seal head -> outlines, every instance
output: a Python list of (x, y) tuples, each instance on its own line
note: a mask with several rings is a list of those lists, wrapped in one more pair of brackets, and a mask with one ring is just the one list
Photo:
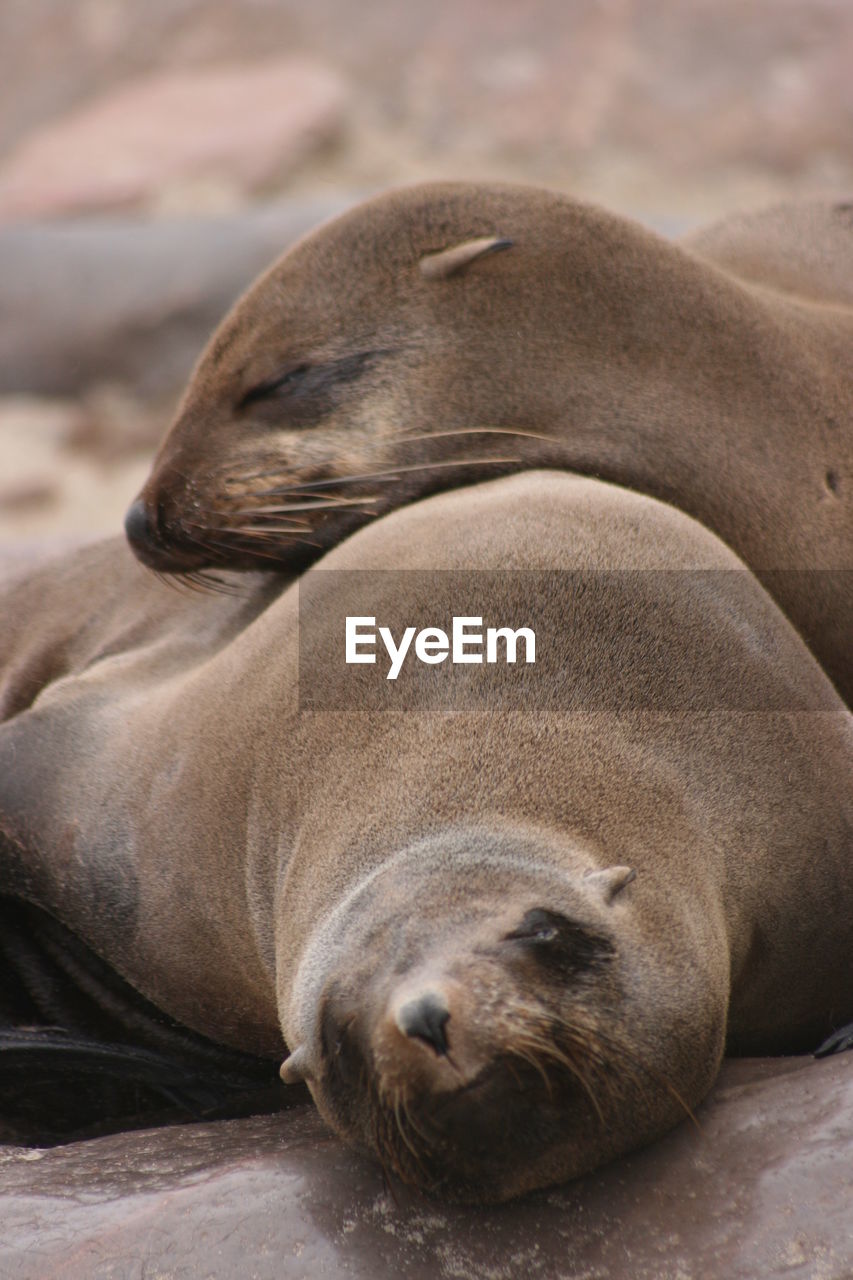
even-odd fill
[[(210, 565), (263, 569), (277, 564), (299, 569), (373, 517), (424, 494), (518, 468), (519, 456), (497, 430), (482, 430), (484, 388), (494, 381), (494, 363), (473, 337), (494, 284), (474, 278), (514, 247), (512, 237), (495, 233), (495, 211), (485, 202), (479, 211), (453, 186), (418, 189), (366, 204), (306, 237), (256, 282), (219, 329), (201, 359), (175, 421), (156, 458), (149, 480), (126, 514), (126, 534), (139, 560), (159, 571), (186, 572)], [(456, 411), (448, 404), (447, 385), (475, 375), (477, 383)], [(518, 416), (494, 395), (494, 429)], [(507, 187), (506, 218), (518, 199)]]
[[(479, 832), (435, 836), (398, 855), (358, 887), (311, 940), (297, 977), (285, 1021), (288, 1041), (299, 1046), (281, 1068), (285, 1081), (306, 1080), (324, 1117), (344, 1139), (378, 1156), (386, 1169), (431, 1195), (462, 1202), (498, 1201), (577, 1174), (628, 1144), (626, 1119), (652, 1135), (684, 1112), (654, 1058), (661, 1027), (650, 1028), (647, 1001), (641, 1018), (631, 1013), (637, 995), (624, 940), (633, 871), (623, 865), (573, 874), (531, 856), (531, 850)], [(722, 1012), (710, 1058), (722, 1048)]]

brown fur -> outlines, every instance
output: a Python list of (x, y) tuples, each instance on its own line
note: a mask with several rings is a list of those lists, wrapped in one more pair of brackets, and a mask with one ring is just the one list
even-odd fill
[[(0, 730), (1, 889), (28, 898), (59, 917), (162, 1009), (208, 1037), (263, 1053), (290, 1045), (324, 1115), (344, 1138), (376, 1153), (387, 1168), (432, 1193), (463, 1200), (500, 1200), (580, 1173), (672, 1127), (711, 1087), (724, 1048), (760, 1052), (809, 1047), (850, 1014), (853, 721), (824, 674), (763, 589), (716, 537), (662, 503), (588, 479), (534, 472), (417, 503), (360, 532), (280, 595), (269, 579), (248, 580), (246, 596), (179, 595), (158, 581), (130, 578), (130, 553), (114, 542), (60, 562), (5, 599), (0, 632), (10, 718)], [(498, 620), (540, 607), (552, 624), (552, 677), (530, 686), (522, 669), (446, 667), (391, 684), (372, 668), (342, 665), (341, 582), (372, 583), (372, 602), (394, 628), (428, 605), (435, 622), (467, 608), (459, 574), (487, 581)], [(449, 1006), (447, 1057), (399, 1031), (400, 1008), (427, 989)], [(524, 933), (528, 913), (546, 909), (563, 919), (560, 945)], [(638, 658), (613, 673), (627, 607)], [(546, 600), (527, 570), (584, 571), (582, 591), (569, 573), (554, 575)], [(52, 635), (50, 662), (28, 659)]]
[(853, 305), (853, 202), (804, 201), (796, 204), (783, 204), (753, 212), (729, 216), (718, 222), (691, 232), (681, 239), (682, 246), (723, 268), (739, 278), (803, 300), (849, 308)]
[[(546, 190), (498, 185), (438, 184), (392, 192), (348, 212), (301, 241), (255, 284), (220, 327), (202, 358), (142, 494), (147, 535), (135, 545), (146, 562), (169, 571), (211, 564), (301, 567), (371, 518), (431, 491), (543, 465), (591, 474), (670, 501), (714, 530), (753, 568), (800, 631), (848, 702), (853, 698), (853, 385), (852, 237), (849, 207), (828, 205), (733, 220), (675, 245), (619, 217)], [(452, 256), (473, 240), (474, 253)]]

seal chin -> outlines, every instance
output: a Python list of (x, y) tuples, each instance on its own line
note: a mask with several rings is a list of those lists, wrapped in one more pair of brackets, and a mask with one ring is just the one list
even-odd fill
[(319, 1035), (321, 1070), (308, 1082), (321, 1110), (339, 1134), (377, 1155), (385, 1170), (431, 1196), (458, 1202), (500, 1201), (529, 1188), (576, 1172), (587, 1150), (600, 1149), (603, 1118), (609, 1107), (597, 1067), (605, 1055), (593, 1022), (579, 1011), (577, 1023), (561, 1022), (557, 1009), (537, 1004), (507, 982), (505, 991), (492, 990), (488, 999), (483, 980), (474, 979), (475, 999), (470, 1001), (461, 982), (405, 982), (374, 1019), (340, 991), (329, 992), (323, 1002)]

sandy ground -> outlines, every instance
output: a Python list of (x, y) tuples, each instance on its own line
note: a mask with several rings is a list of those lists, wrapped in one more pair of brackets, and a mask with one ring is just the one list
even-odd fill
[(74, 403), (26, 397), (5, 397), (0, 403), (0, 457), (3, 471), (0, 480), (0, 554), (3, 558), (91, 537), (121, 533), (124, 512), (147, 475), (151, 452), (149, 448), (111, 460), (74, 444), (74, 429), (80, 424), (81, 411)]

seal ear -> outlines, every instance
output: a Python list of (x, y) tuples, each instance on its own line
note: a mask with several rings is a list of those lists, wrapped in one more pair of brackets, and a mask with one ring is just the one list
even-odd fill
[(587, 872), (584, 877), (585, 881), (599, 891), (605, 903), (610, 904), (616, 896), (624, 887), (635, 879), (637, 874), (634, 869), (624, 866), (614, 866), (604, 869)]
[(460, 243), (444, 250), (422, 256), (419, 262), (420, 273), (428, 280), (446, 279), (461, 272), (478, 259), (489, 254), (513, 247), (513, 240), (496, 236), (479, 238)]
[(313, 1075), (310, 1064), (307, 1046), (303, 1044), (296, 1049), (283, 1063), (279, 1072), (281, 1079), (287, 1084), (295, 1084), (311, 1079)]

